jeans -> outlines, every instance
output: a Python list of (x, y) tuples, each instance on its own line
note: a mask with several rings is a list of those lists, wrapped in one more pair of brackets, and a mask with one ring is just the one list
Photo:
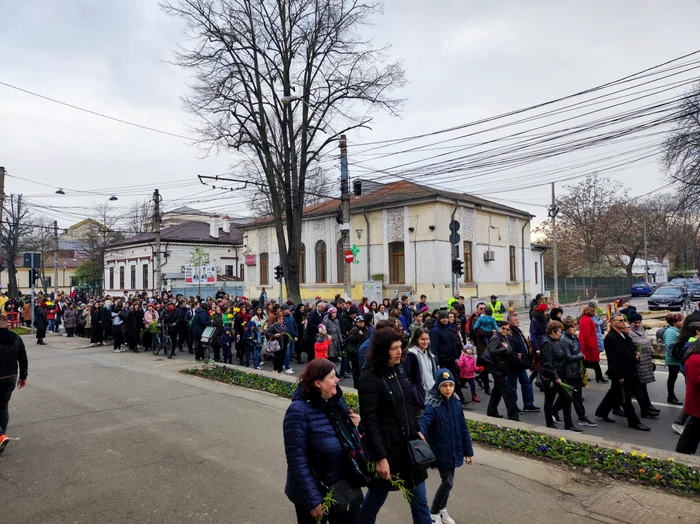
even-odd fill
[(49, 319), (48, 322), (48, 331), (50, 332), (54, 332), (55, 325), (55, 321), (53, 319)]
[(253, 359), (254, 367), (256, 368), (260, 367), (261, 359), (261, 351), (260, 347), (256, 345), (253, 351)]
[(677, 443), (676, 452), (686, 454), (694, 454), (697, 450), (698, 446), (700, 443), (700, 419), (693, 416), (689, 416), (685, 424), (683, 432)]
[(518, 381), (520, 384), (523, 397), (523, 405), (526, 407), (534, 407), (534, 394), (527, 370), (522, 370), (508, 375), (507, 379), (509, 387), (513, 390), (513, 392), (516, 404), (518, 399), (517, 389)]
[[(290, 369), (291, 365), (291, 358), (292, 358), (294, 354), (295, 343), (292, 339), (289, 343), (285, 354), (283, 366), (285, 370)], [(246, 366), (247, 368), (247, 363)]]
[[(360, 521), (363, 524), (375, 524), (377, 515), (385, 501), (389, 492), (368, 489), (360, 510)], [(423, 482), (414, 488), (411, 499), (411, 508), (413, 524), (431, 524), (432, 522), (428, 505), (425, 482)]]
[(519, 421), (515, 399), (513, 391), (509, 386), (506, 376), (498, 375), (492, 375), (494, 382), (487, 409), (487, 416), (498, 416), (498, 408), (501, 398), (503, 398), (507, 411), (508, 419), (510, 420)]
[(0, 379), (0, 435), (5, 434), (7, 430), (9, 419), (8, 405), (13, 391), (14, 391), (17, 381), (17, 375), (11, 376)]
[(446, 508), (449, 495), (453, 487), (455, 470), (453, 467), (449, 469), (439, 469), (439, 473), (441, 478), (441, 483), (435, 494), (431, 508), (431, 514), (437, 514), (442, 510)]
[(339, 378), (343, 378), (345, 375), (347, 371), (348, 365), (348, 359), (347, 355), (343, 354), (341, 361), (340, 370), (338, 376)]

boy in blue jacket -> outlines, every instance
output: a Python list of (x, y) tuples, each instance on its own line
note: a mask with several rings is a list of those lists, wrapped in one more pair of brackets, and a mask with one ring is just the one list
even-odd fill
[(255, 369), (261, 370), (262, 368), (260, 364), (260, 354), (262, 347), (262, 335), (260, 326), (252, 320), (248, 322), (244, 335), (245, 367), (249, 367), (251, 358), (252, 357)]
[(231, 328), (227, 326), (224, 331), (221, 337), (221, 347), (223, 351), (223, 357), (224, 363), (232, 364), (232, 349), (233, 337), (231, 333)]
[(421, 432), (426, 438), (431, 447), (436, 459), (433, 467), (438, 468), (441, 479), (441, 484), (436, 492), (431, 508), (431, 516), (433, 523), (455, 524), (455, 522), (449, 515), (446, 508), (450, 492), (453, 487), (455, 468), (461, 466), (464, 461), (470, 466), (473, 462), (473, 452), (470, 434), (465, 420), (460, 401), (454, 396), (455, 386), (455, 380), (451, 372), (445, 367), (436, 372), (436, 382), (426, 396), (426, 408), (419, 421)]

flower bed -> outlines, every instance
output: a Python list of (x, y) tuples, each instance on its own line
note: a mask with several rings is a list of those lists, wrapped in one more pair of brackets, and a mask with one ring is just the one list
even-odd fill
[(32, 329), (31, 328), (23, 327), (19, 327), (15, 328), (12, 328), (11, 331), (16, 334), (19, 335), (27, 335), (32, 333)]
[[(687, 465), (679, 464), (671, 458), (664, 460), (633, 451), (629, 453), (578, 442), (570, 442), (564, 437), (554, 437), (532, 431), (508, 428), (493, 424), (468, 420), (468, 424), (473, 441), (505, 450), (513, 451), (538, 458), (557, 461), (581, 469), (588, 468), (622, 480), (635, 481), (648, 485), (657, 486), (695, 496), (700, 495), (700, 477), (698, 471)], [(219, 365), (186, 369), (182, 372), (221, 382), (267, 392), (290, 398), (297, 387), (296, 383), (282, 380)], [(358, 399), (356, 393), (346, 392), (344, 396), (347, 404), (352, 409), (359, 412)]]

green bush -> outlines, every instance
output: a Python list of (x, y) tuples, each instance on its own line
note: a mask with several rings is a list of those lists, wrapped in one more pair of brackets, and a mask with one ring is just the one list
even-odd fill
[(27, 335), (32, 333), (32, 329), (31, 328), (23, 327), (19, 327), (15, 328), (12, 328), (11, 331), (16, 334), (19, 335)]
[[(577, 442), (570, 442), (564, 437), (554, 437), (531, 431), (509, 428), (487, 423), (468, 420), (467, 424), (473, 441), (500, 449), (508, 450), (539, 458), (557, 461), (578, 468), (589, 468), (621, 480), (635, 480), (641, 483), (665, 488), (696, 496), (700, 493), (700, 478), (697, 470), (690, 466), (677, 463), (672, 459), (653, 458), (636, 452), (627, 453), (620, 449), (614, 450)], [(298, 384), (219, 365), (213, 365), (182, 370), (185, 373), (256, 390), (269, 392), (290, 399)], [(345, 392), (344, 397), (348, 406), (359, 413), (359, 403), (356, 393)]]

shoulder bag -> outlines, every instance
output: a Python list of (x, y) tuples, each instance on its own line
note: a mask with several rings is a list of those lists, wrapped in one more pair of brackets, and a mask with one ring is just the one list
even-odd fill
[[(435, 456), (430, 447), (423, 439), (409, 439), (401, 423), (399, 423), (400, 428), (404, 438), (407, 442), (409, 457), (414, 468), (419, 471), (423, 471), (429, 468), (435, 461)], [(382, 375), (382, 379), (389, 393), (394, 410), (398, 420), (400, 420), (398, 409), (393, 393), (386, 380)]]

